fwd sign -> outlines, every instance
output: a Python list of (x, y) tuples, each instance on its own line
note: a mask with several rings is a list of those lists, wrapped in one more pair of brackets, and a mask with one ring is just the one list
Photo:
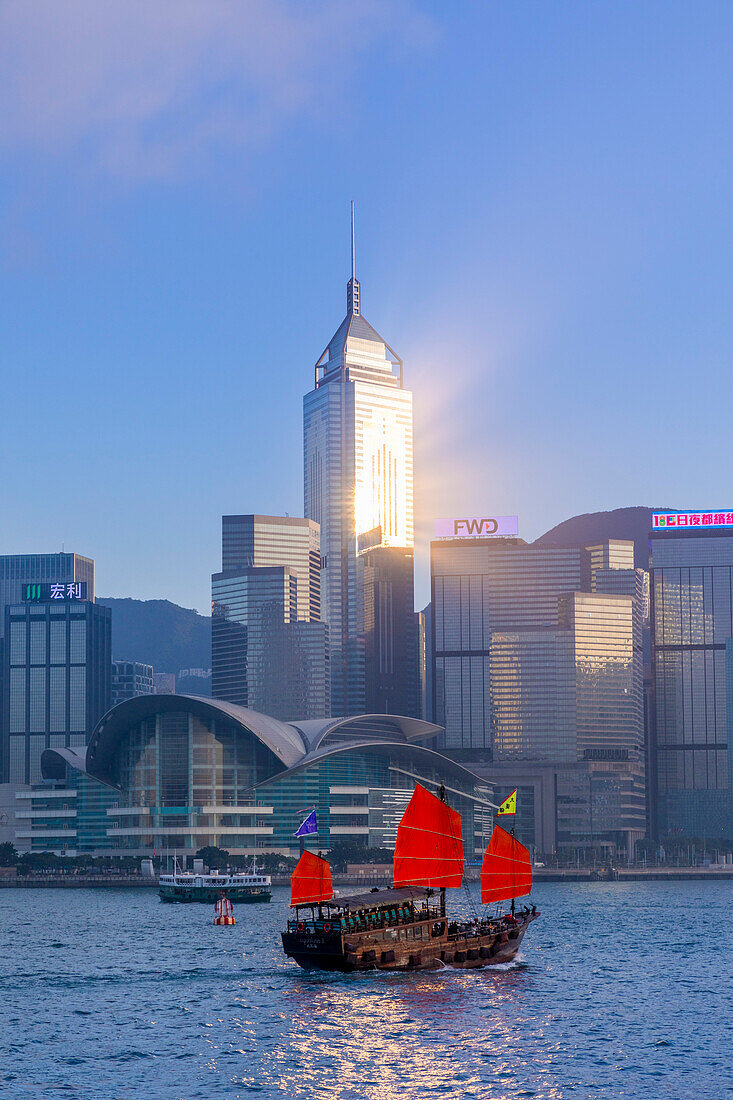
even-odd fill
[(27, 601), (40, 601), (42, 598), (42, 584), (26, 584), (24, 600)]
[(518, 533), (518, 516), (500, 516), (496, 517), (475, 516), (436, 520), (435, 535), (439, 538), (474, 538), (497, 537), (516, 537)]
[(466, 518), (466, 519), (454, 519), (454, 534), (458, 536), (467, 535), (473, 535), (478, 536), (495, 534), (498, 526), (496, 519), (492, 518)]

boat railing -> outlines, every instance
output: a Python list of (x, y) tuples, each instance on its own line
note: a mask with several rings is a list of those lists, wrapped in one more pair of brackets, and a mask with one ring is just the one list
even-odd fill
[(340, 932), (344, 934), (380, 933), (385, 930), (423, 924), (436, 923), (441, 921), (439, 910), (436, 909), (413, 914), (408, 910), (401, 915), (392, 916), (392, 912), (371, 914), (363, 919), (349, 914), (324, 918), (298, 918), (288, 921), (288, 931), (305, 932), (309, 934), (324, 932)]

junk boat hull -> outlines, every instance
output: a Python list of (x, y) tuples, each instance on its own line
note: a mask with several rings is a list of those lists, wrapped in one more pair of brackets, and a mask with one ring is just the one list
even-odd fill
[[(528, 927), (540, 913), (529, 910), (518, 912), (516, 916), (460, 924), (449, 921), (425, 898), (431, 910), (427, 919), (420, 919), (421, 913), (415, 907), (415, 899), (404, 899), (401, 909), (404, 916), (395, 921), (391, 913), (395, 903), (390, 903), (389, 917), (384, 909), (386, 898), (377, 893), (363, 900), (375, 908), (354, 919), (350, 913), (344, 917), (291, 921), (282, 936), (284, 952), (303, 968), (349, 972), (374, 970), (405, 971), (442, 968), (475, 969), (509, 962), (516, 956)], [(348, 925), (357, 925), (362, 922), (373, 922), (382, 926), (362, 929)], [(349, 899), (352, 905), (362, 899)], [(396, 890), (384, 894), (397, 894)]]

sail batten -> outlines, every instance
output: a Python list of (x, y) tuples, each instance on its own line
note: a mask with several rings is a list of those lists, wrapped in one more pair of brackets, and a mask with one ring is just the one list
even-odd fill
[(328, 862), (322, 858), (306, 850), (301, 856), (291, 876), (291, 907), (308, 904), (313, 904), (331, 900), (333, 896), (332, 876)]
[(394, 857), (394, 886), (457, 887), (461, 885), (464, 864), (462, 834), (460, 815), (417, 783), (398, 828)]
[(490, 842), (485, 852), (481, 870), (481, 899), (484, 904), (523, 896), (531, 892), (532, 884), (532, 873), (529, 850), (497, 824), (494, 829)]

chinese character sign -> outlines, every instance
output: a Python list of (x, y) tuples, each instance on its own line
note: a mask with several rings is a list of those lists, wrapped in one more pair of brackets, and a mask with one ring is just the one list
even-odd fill
[(85, 601), (87, 597), (87, 583), (80, 581), (62, 583), (58, 582), (48, 584), (38, 583), (26, 583), (23, 588), (23, 602), (34, 602), (38, 603), (51, 602), (70, 602)]
[(680, 529), (714, 527), (733, 527), (733, 511), (719, 512), (709, 511), (690, 511), (681, 513), (652, 513), (652, 529), (666, 529), (671, 528)]

